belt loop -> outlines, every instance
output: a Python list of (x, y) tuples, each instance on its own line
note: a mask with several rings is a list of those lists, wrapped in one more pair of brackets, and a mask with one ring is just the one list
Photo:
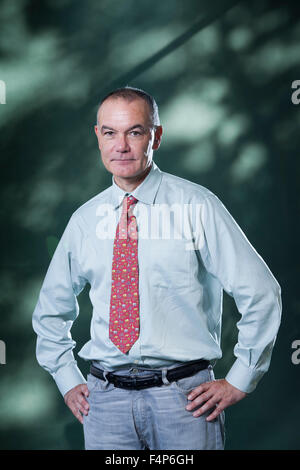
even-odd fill
[(106, 388), (109, 384), (109, 382), (107, 378), (107, 374), (110, 372), (107, 371), (103, 371), (103, 377), (105, 381), (104, 385)]
[(165, 385), (169, 385), (170, 383), (166, 376), (167, 374), (167, 368), (163, 368), (162, 371), (162, 380)]

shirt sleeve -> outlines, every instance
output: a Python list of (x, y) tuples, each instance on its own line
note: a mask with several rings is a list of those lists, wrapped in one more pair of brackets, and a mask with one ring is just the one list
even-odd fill
[(70, 332), (73, 323), (79, 313), (77, 297), (84, 287), (87, 281), (82, 275), (78, 258), (82, 241), (82, 234), (73, 214), (67, 225), (49, 265), (32, 318), (33, 328), (37, 335), (36, 354), (38, 363), (51, 374), (63, 396), (73, 387), (86, 382), (75, 361), (72, 351), (76, 344), (72, 339)]
[(268, 369), (270, 364), (271, 356), (281, 319), (282, 306), (281, 301), (281, 288), (264, 261), (250, 243), (241, 229), (217, 196), (211, 193), (206, 199), (203, 205), (202, 215), (203, 237), (200, 250), (206, 269), (219, 280), (223, 289), (233, 297), (241, 317), (237, 323), (238, 331), (238, 341), (234, 349), (235, 361), (225, 378), (231, 384), (242, 391), (249, 393), (255, 389), (258, 382)]

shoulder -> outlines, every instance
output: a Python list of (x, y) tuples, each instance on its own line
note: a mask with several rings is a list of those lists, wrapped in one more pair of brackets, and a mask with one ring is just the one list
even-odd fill
[(208, 198), (217, 199), (217, 197), (211, 190), (204, 186), (173, 174), (161, 170), (162, 176), (162, 187), (165, 191), (170, 192), (174, 192), (182, 194), (183, 199), (191, 201), (193, 200), (204, 203)]
[(81, 205), (75, 210), (71, 216), (71, 220), (77, 225), (83, 228), (90, 226), (91, 221), (95, 219), (99, 205), (107, 204), (111, 202), (111, 193), (112, 187), (110, 186), (103, 191), (97, 194), (93, 197)]

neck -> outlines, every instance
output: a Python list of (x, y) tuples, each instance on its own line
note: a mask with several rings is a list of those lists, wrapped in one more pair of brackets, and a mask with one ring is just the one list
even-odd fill
[(132, 192), (138, 186), (139, 186), (149, 173), (151, 169), (152, 165), (150, 165), (150, 166), (146, 168), (144, 172), (137, 177), (129, 178), (120, 178), (114, 175), (114, 180), (117, 185), (122, 189), (127, 192)]

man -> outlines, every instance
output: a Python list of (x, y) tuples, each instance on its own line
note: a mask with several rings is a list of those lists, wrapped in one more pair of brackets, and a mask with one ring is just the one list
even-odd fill
[[(79, 421), (84, 424), (85, 449), (224, 449), (224, 409), (242, 399), (253, 390), (268, 368), (281, 317), (281, 298), (280, 287), (268, 268), (219, 199), (206, 188), (160, 170), (151, 157), (160, 146), (162, 135), (157, 106), (153, 98), (142, 90), (126, 87), (114, 91), (104, 98), (99, 107), (95, 129), (103, 164), (112, 175), (112, 185), (77, 209), (70, 219), (50, 264), (33, 317), (33, 327), (37, 334), (37, 358), (40, 364), (51, 373), (67, 405)], [(239, 338), (234, 350), (236, 360), (224, 379), (215, 380), (212, 367), (222, 354), (220, 347), (222, 300), (223, 290), (233, 296), (241, 317), (238, 323)], [(93, 307), (91, 337), (78, 354), (92, 364), (87, 383), (77, 366), (72, 351), (75, 344), (70, 335), (70, 329), (79, 312), (76, 297), (88, 282), (90, 286), (90, 297)]]

